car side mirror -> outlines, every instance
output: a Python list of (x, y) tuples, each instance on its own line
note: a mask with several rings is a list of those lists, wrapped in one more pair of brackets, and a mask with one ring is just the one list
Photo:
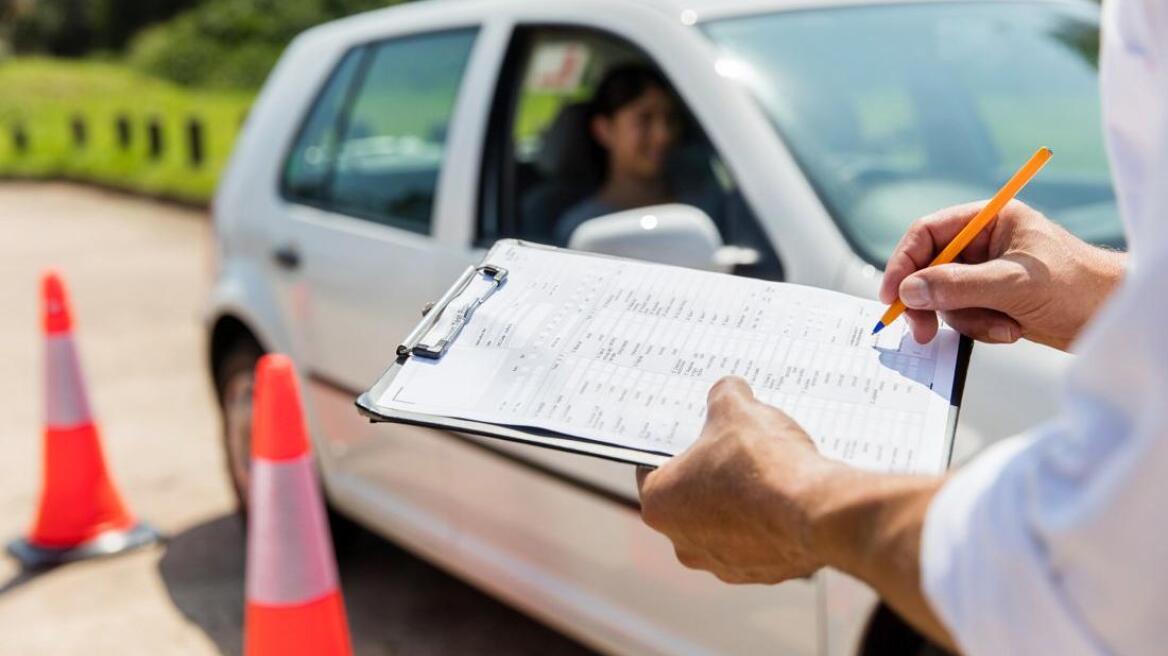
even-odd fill
[(701, 209), (686, 204), (665, 204), (624, 211), (591, 219), (578, 226), (569, 237), (568, 248), (700, 269), (729, 272), (737, 265), (758, 262), (758, 253), (752, 249), (725, 245), (713, 220)]

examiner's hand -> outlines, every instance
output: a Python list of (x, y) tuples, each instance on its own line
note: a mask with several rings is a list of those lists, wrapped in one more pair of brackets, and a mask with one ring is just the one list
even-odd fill
[(709, 391), (706, 424), (698, 441), (656, 471), (639, 470), (638, 479), (644, 522), (672, 540), (678, 560), (687, 567), (710, 571), (723, 581), (738, 583), (775, 583), (812, 573), (823, 565), (811, 546), (811, 528), (805, 497), (821, 472), (835, 465), (819, 455), (806, 433), (786, 414), (755, 399), (749, 386), (742, 378), (730, 377), (718, 381)]
[(938, 330), (937, 312), (959, 332), (989, 343), (1009, 343), (1024, 337), (1065, 351), (1122, 278), (1126, 256), (1088, 245), (1022, 202), (1011, 201), (992, 224), (969, 245), (955, 263), (922, 270), (974, 216), (985, 203), (973, 203), (945, 209), (916, 221), (902, 238), (889, 260), (880, 291), (880, 300), (890, 304), (898, 295), (908, 308), (906, 314), (917, 342), (927, 342)]

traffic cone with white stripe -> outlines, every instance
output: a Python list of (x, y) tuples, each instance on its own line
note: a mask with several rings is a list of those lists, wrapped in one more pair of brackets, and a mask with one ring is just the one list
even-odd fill
[(257, 363), (253, 404), (252, 442), (246, 582), (245, 655), (250, 656), (347, 655), (352, 653), (346, 618), (326, 518), (312, 460), (310, 444), (303, 417), (293, 363), (286, 355), (268, 354)]
[(108, 473), (97, 426), (93, 421), (72, 333), (72, 319), (65, 285), (57, 273), (49, 271), (42, 276), (43, 326), (46, 338), (45, 357), (46, 424), (43, 451), (43, 482), (38, 511), (30, 534), (9, 544), (8, 549), (26, 568), (34, 569), (91, 557), (115, 554), (155, 542), (159, 536), (151, 527), (137, 521), (127, 508)]

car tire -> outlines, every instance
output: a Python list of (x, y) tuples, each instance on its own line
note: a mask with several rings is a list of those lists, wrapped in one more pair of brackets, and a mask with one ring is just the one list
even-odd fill
[(215, 367), (215, 382), (220, 411), (222, 444), (225, 470), (236, 500), (236, 507), (241, 517), (245, 517), (247, 509), (250, 456), (251, 413), (255, 366), (264, 351), (253, 340), (244, 338), (236, 341), (227, 348)]
[[(241, 338), (226, 349), (215, 369), (215, 381), (220, 410), (222, 444), (226, 473), (236, 500), (236, 510), (240, 520), (246, 524), (248, 497), (252, 400), (255, 366), (265, 352), (253, 339)], [(332, 506), (325, 493), (326, 510), (335, 548), (339, 551), (363, 533), (364, 529)]]

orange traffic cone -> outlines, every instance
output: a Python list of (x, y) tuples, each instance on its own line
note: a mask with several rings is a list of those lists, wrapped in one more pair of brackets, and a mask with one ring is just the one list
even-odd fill
[(272, 354), (262, 357), (257, 365), (253, 406), (252, 443), (246, 585), (245, 652), (246, 656), (347, 655), (352, 651), (332, 547), (315, 472), (292, 361), (284, 355)]
[(38, 512), (29, 536), (9, 543), (8, 550), (27, 568), (34, 569), (95, 556), (110, 555), (146, 545), (158, 540), (158, 535), (150, 526), (137, 522), (128, 510), (108, 473), (97, 427), (93, 422), (72, 334), (72, 320), (64, 284), (56, 272), (47, 272), (42, 276), (43, 326), (46, 337), (46, 409), (43, 460), (43, 484)]

